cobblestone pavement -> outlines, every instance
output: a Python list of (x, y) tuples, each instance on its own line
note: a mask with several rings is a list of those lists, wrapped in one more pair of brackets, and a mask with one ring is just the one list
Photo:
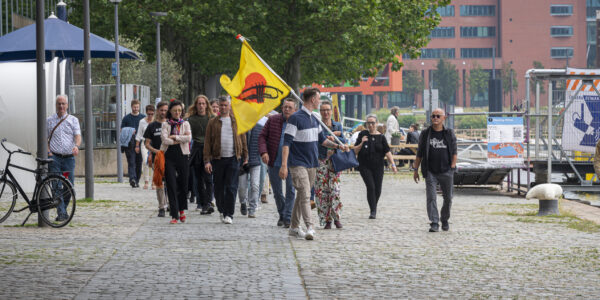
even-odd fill
[[(75, 218), (70, 226), (60, 229), (39, 228), (34, 226), (14, 227), (26, 217), (24, 213), (14, 214), (0, 226), (0, 299), (29, 298), (59, 299), (116, 298), (286, 298), (290, 299), (385, 298), (600, 298), (600, 236), (598, 224), (583, 224), (569, 214), (561, 218), (534, 217), (536, 203), (487, 189), (456, 189), (449, 232), (429, 233), (425, 209), (424, 185), (387, 174), (376, 220), (369, 220), (364, 185), (358, 175), (344, 174), (342, 178), (343, 229), (318, 230), (314, 242), (288, 238), (286, 230), (274, 226), (277, 219), (272, 196), (257, 214), (257, 219), (249, 219), (236, 212), (233, 225), (222, 225), (217, 215), (203, 216), (191, 209), (186, 224), (168, 225), (169, 218), (156, 218), (155, 191), (132, 189), (127, 184), (96, 183), (94, 203), (79, 201)], [(600, 209), (588, 206), (586, 213), (600, 216)], [(82, 181), (76, 184), (79, 198), (84, 194)]]

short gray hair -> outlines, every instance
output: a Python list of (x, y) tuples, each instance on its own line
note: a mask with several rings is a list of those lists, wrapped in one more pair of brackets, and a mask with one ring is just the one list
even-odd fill
[(68, 103), (68, 96), (64, 94), (60, 94), (62, 95), (57, 95), (55, 101), (59, 99), (60, 98), (64, 98)]
[(376, 121), (377, 123), (378, 119), (377, 116), (374, 114), (371, 114), (367, 115), (366, 119), (370, 118), (374, 118)]

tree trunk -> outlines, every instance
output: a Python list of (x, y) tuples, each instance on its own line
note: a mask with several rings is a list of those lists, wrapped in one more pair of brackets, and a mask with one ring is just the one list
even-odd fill
[(290, 87), (295, 90), (297, 94), (299, 93), (300, 83), (301, 78), (300, 61), (302, 47), (296, 46), (294, 55), (285, 63), (284, 70), (283, 78)]

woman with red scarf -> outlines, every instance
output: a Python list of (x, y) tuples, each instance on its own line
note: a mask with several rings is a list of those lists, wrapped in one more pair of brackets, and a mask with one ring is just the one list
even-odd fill
[(183, 210), (187, 210), (187, 201), (186, 197), (188, 180), (188, 163), (190, 153), (189, 146), (192, 137), (190, 124), (182, 119), (183, 111), (183, 104), (179, 101), (175, 100), (170, 103), (167, 113), (167, 122), (162, 123), (161, 134), (162, 143), (160, 149), (165, 155), (165, 177), (170, 208), (170, 212), (172, 219), (170, 224), (177, 224), (178, 220), (185, 223), (186, 217)]

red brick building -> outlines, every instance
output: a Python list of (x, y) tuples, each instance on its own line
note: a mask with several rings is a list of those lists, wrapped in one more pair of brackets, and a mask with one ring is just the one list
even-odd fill
[[(503, 63), (511, 64), (519, 87), (513, 94), (514, 103), (519, 104), (525, 98), (526, 92), (525, 72), (533, 67), (533, 61), (540, 61), (545, 68), (564, 68), (567, 64), (572, 67), (586, 68), (588, 64), (588, 23), (594, 15), (598, 0), (453, 0), (450, 6), (440, 9), (442, 20), (438, 27), (432, 31), (430, 43), (422, 52), (421, 58), (413, 60), (403, 59), (407, 70), (417, 70), (423, 77), (427, 88), (440, 57), (445, 57), (456, 66), (459, 77), (459, 82), (455, 97), (457, 106), (488, 106), (487, 93), (478, 95), (469, 95), (468, 78), (470, 71), (476, 63), (491, 74), (492, 66), (492, 56), (495, 51), (495, 63), (496, 75), (499, 76)], [(503, 100), (503, 107), (510, 107), (510, 98), (508, 93)], [(417, 94), (418, 107), (422, 105), (422, 98)], [(542, 97), (543, 102), (547, 102), (547, 97)]]

